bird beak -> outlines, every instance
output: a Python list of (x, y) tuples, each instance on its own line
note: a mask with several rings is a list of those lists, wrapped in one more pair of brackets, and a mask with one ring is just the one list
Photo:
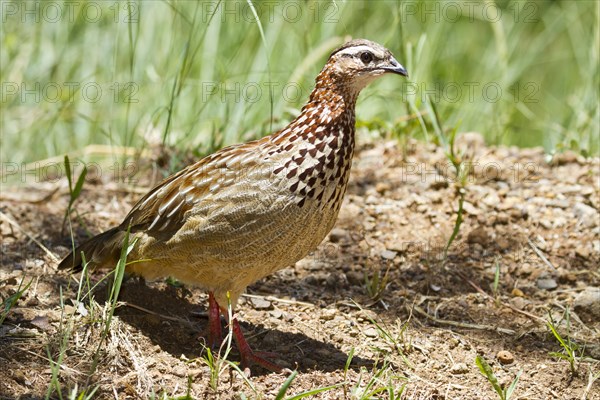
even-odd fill
[(382, 67), (383, 71), (399, 74), (403, 76), (408, 77), (408, 73), (406, 69), (393, 57), (389, 60), (389, 66), (386, 66)]

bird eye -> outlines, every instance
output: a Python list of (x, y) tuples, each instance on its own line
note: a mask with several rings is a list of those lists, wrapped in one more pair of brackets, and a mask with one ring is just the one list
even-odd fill
[(363, 63), (366, 64), (367, 64), (374, 60), (372, 59), (374, 58), (372, 53), (368, 52), (365, 51), (360, 54), (360, 58)]

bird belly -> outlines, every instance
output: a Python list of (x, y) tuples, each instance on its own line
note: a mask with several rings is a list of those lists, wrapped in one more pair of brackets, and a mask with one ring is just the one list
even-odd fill
[(169, 276), (188, 284), (215, 291), (229, 290), (241, 293), (247, 285), (278, 270), (294, 264), (316, 248), (333, 227), (340, 207), (325, 207), (317, 202), (310, 201), (300, 207), (286, 194), (277, 194), (267, 191), (249, 190), (213, 199), (209, 206), (196, 208), (195, 215), (189, 217), (185, 224), (173, 238), (167, 241), (160, 241), (148, 236), (141, 236), (129, 259), (148, 260), (131, 264), (128, 271), (151, 280)]

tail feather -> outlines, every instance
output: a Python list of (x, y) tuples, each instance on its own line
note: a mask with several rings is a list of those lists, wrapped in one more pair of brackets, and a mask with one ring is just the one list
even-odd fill
[(83, 269), (83, 264), (82, 252), (85, 256), (85, 259), (92, 268), (102, 267), (108, 264), (115, 265), (120, 255), (122, 243), (125, 232), (116, 227), (89, 239), (80, 245), (71, 253), (64, 258), (58, 266), (58, 270), (71, 270), (76, 273)]

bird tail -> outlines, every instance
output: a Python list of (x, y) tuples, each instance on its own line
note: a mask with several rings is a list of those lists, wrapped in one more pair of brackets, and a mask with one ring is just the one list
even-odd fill
[(62, 260), (58, 266), (58, 270), (70, 270), (77, 273), (83, 269), (83, 259), (82, 254), (84, 255), (87, 262), (92, 268), (104, 267), (110, 265), (114, 266), (119, 258), (124, 237), (125, 232), (119, 229), (118, 226), (89, 239), (80, 245), (71, 253)]

